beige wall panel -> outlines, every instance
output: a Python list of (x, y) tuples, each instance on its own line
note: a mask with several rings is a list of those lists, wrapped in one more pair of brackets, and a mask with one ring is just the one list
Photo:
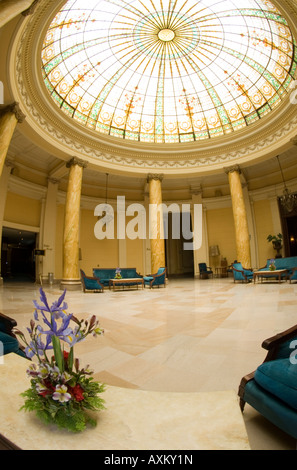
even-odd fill
[[(118, 251), (118, 239), (111, 240), (107, 239), (101, 240), (96, 239), (94, 232), (94, 228), (97, 220), (94, 216), (94, 211), (86, 210), (85, 209), (81, 211), (81, 221), (80, 244), (82, 259), (80, 262), (80, 267), (85, 271), (86, 275), (92, 275), (92, 269), (97, 267), (104, 268), (114, 268), (118, 267), (119, 252)], [(116, 215), (115, 217), (115, 235), (116, 233)]]
[(272, 243), (267, 242), (267, 236), (270, 234), (275, 235), (274, 231), (273, 218), (271, 211), (271, 205), (269, 200), (262, 200), (260, 201), (254, 202), (254, 209), (258, 246), (259, 264), (259, 268), (265, 266), (268, 258), (273, 258), (276, 253), (273, 248)]
[(11, 222), (31, 226), (38, 227), (40, 226), (41, 208), (41, 202), (37, 200), (22, 196), (9, 192), (8, 191), (7, 196), (5, 209), (4, 216), (4, 221)]
[(127, 239), (126, 241), (127, 263), (127, 267), (136, 268), (137, 272), (143, 275), (147, 273), (144, 272), (143, 259), (143, 240), (138, 239), (134, 240), (131, 240)]
[[(233, 216), (232, 207), (229, 208), (223, 208), (211, 210), (208, 210), (206, 214), (207, 221), (208, 239), (209, 246), (218, 245), (220, 250), (221, 256), (227, 259), (229, 265), (236, 259), (236, 248), (235, 233)], [(212, 265), (212, 258), (210, 258), (210, 265)]]

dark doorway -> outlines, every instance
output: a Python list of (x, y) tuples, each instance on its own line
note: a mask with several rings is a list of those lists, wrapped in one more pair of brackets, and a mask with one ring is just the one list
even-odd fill
[(1, 274), (4, 281), (35, 282), (35, 258), (34, 251), (36, 247), (36, 233), (26, 231), (7, 228), (4, 227), (2, 233), (1, 260)]
[(295, 216), (291, 216), (293, 217), (288, 217), (285, 219), (286, 225), (287, 238), (288, 252), (288, 256), (297, 256), (297, 217)]
[(284, 252), (284, 256), (287, 257), (297, 256), (297, 206), (290, 212), (286, 211), (279, 202), (279, 207), (281, 218), (283, 237)]
[[(185, 239), (183, 235), (182, 218), (181, 214), (179, 218), (179, 213), (173, 214), (169, 212), (168, 215), (168, 222), (167, 237), (165, 240), (165, 244), (166, 262), (168, 277), (194, 277), (194, 256), (193, 249), (189, 250), (185, 248), (187, 244), (193, 242), (193, 240)], [(174, 237), (173, 235), (175, 231), (173, 229), (174, 224), (179, 224), (179, 237)], [(185, 214), (184, 216), (188, 222), (190, 232), (192, 232), (192, 227), (190, 214)]]

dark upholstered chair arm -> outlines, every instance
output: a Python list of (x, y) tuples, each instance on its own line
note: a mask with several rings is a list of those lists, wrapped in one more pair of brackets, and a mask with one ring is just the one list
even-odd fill
[(1, 313), (0, 314), (0, 330), (5, 333), (10, 335), (14, 336), (12, 332), (13, 328), (14, 328), (17, 326), (17, 322), (13, 319)]

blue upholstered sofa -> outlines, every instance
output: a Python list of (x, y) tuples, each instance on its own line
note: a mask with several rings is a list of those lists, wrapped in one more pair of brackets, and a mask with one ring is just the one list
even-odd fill
[(243, 413), (246, 402), (254, 408), (268, 420), (294, 438), (297, 439), (297, 325), (275, 336), (264, 341), (262, 347), (268, 351), (265, 361), (254, 372), (242, 378), (239, 388), (238, 394), (240, 398), (240, 405)]
[[(104, 286), (108, 286), (110, 280), (115, 278), (116, 274), (116, 268), (94, 268), (93, 271), (94, 276), (99, 279), (100, 283)], [(121, 268), (121, 274), (122, 278), (127, 279), (138, 278), (142, 278), (142, 277), (138, 272), (137, 274), (136, 268)]]
[(238, 281), (245, 282), (250, 282), (253, 278), (253, 271), (249, 269), (243, 268), (242, 264), (238, 262), (234, 263), (233, 262), (232, 268), (233, 272), (234, 282)]
[[(276, 269), (285, 269), (289, 271), (282, 276), (287, 278), (291, 281), (290, 282), (293, 280), (297, 280), (297, 257), (286, 257), (284, 258), (278, 258), (274, 259), (274, 263), (276, 267)], [(269, 259), (268, 258), (266, 266), (260, 269), (260, 271), (269, 269), (269, 267), (271, 260)]]
[(85, 292), (104, 292), (104, 287), (103, 285), (98, 278), (94, 277), (86, 276), (85, 272), (81, 269), (80, 271), (81, 275), (81, 279), (84, 293)]
[(162, 267), (158, 269), (157, 273), (146, 276), (143, 277), (145, 286), (149, 286), (151, 288), (155, 286), (165, 285), (163, 286), (166, 287), (166, 268), (164, 267)]
[(1, 354), (5, 355), (11, 353), (15, 353), (23, 357), (27, 357), (21, 348), (17, 339), (13, 333), (13, 329), (18, 325), (15, 320), (0, 313), (0, 343), (1, 341), (0, 356)]

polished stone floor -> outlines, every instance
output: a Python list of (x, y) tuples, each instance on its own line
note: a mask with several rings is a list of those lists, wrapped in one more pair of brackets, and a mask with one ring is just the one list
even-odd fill
[[(296, 324), (297, 284), (281, 283), (270, 281), (254, 284), (235, 284), (230, 276), (226, 279), (211, 279), (207, 280), (181, 279), (169, 280), (166, 288), (110, 291), (106, 289), (103, 294), (85, 294), (81, 292), (67, 292), (68, 311), (81, 318), (96, 314), (105, 332), (104, 336), (95, 339), (91, 337), (77, 346), (76, 352), (83, 364), (90, 364), (98, 380), (113, 386), (157, 392), (208, 392), (237, 390), (242, 377), (256, 368), (264, 360), (265, 352), (261, 347), (263, 340)], [(39, 285), (10, 282), (0, 288), (0, 312), (17, 319), (19, 329), (26, 330), (34, 310), (33, 299), (39, 300)], [(295, 441), (272, 426), (247, 405), (244, 416), (251, 449), (295, 449)], [(54, 302), (61, 293), (58, 286), (43, 286), (50, 302)]]

